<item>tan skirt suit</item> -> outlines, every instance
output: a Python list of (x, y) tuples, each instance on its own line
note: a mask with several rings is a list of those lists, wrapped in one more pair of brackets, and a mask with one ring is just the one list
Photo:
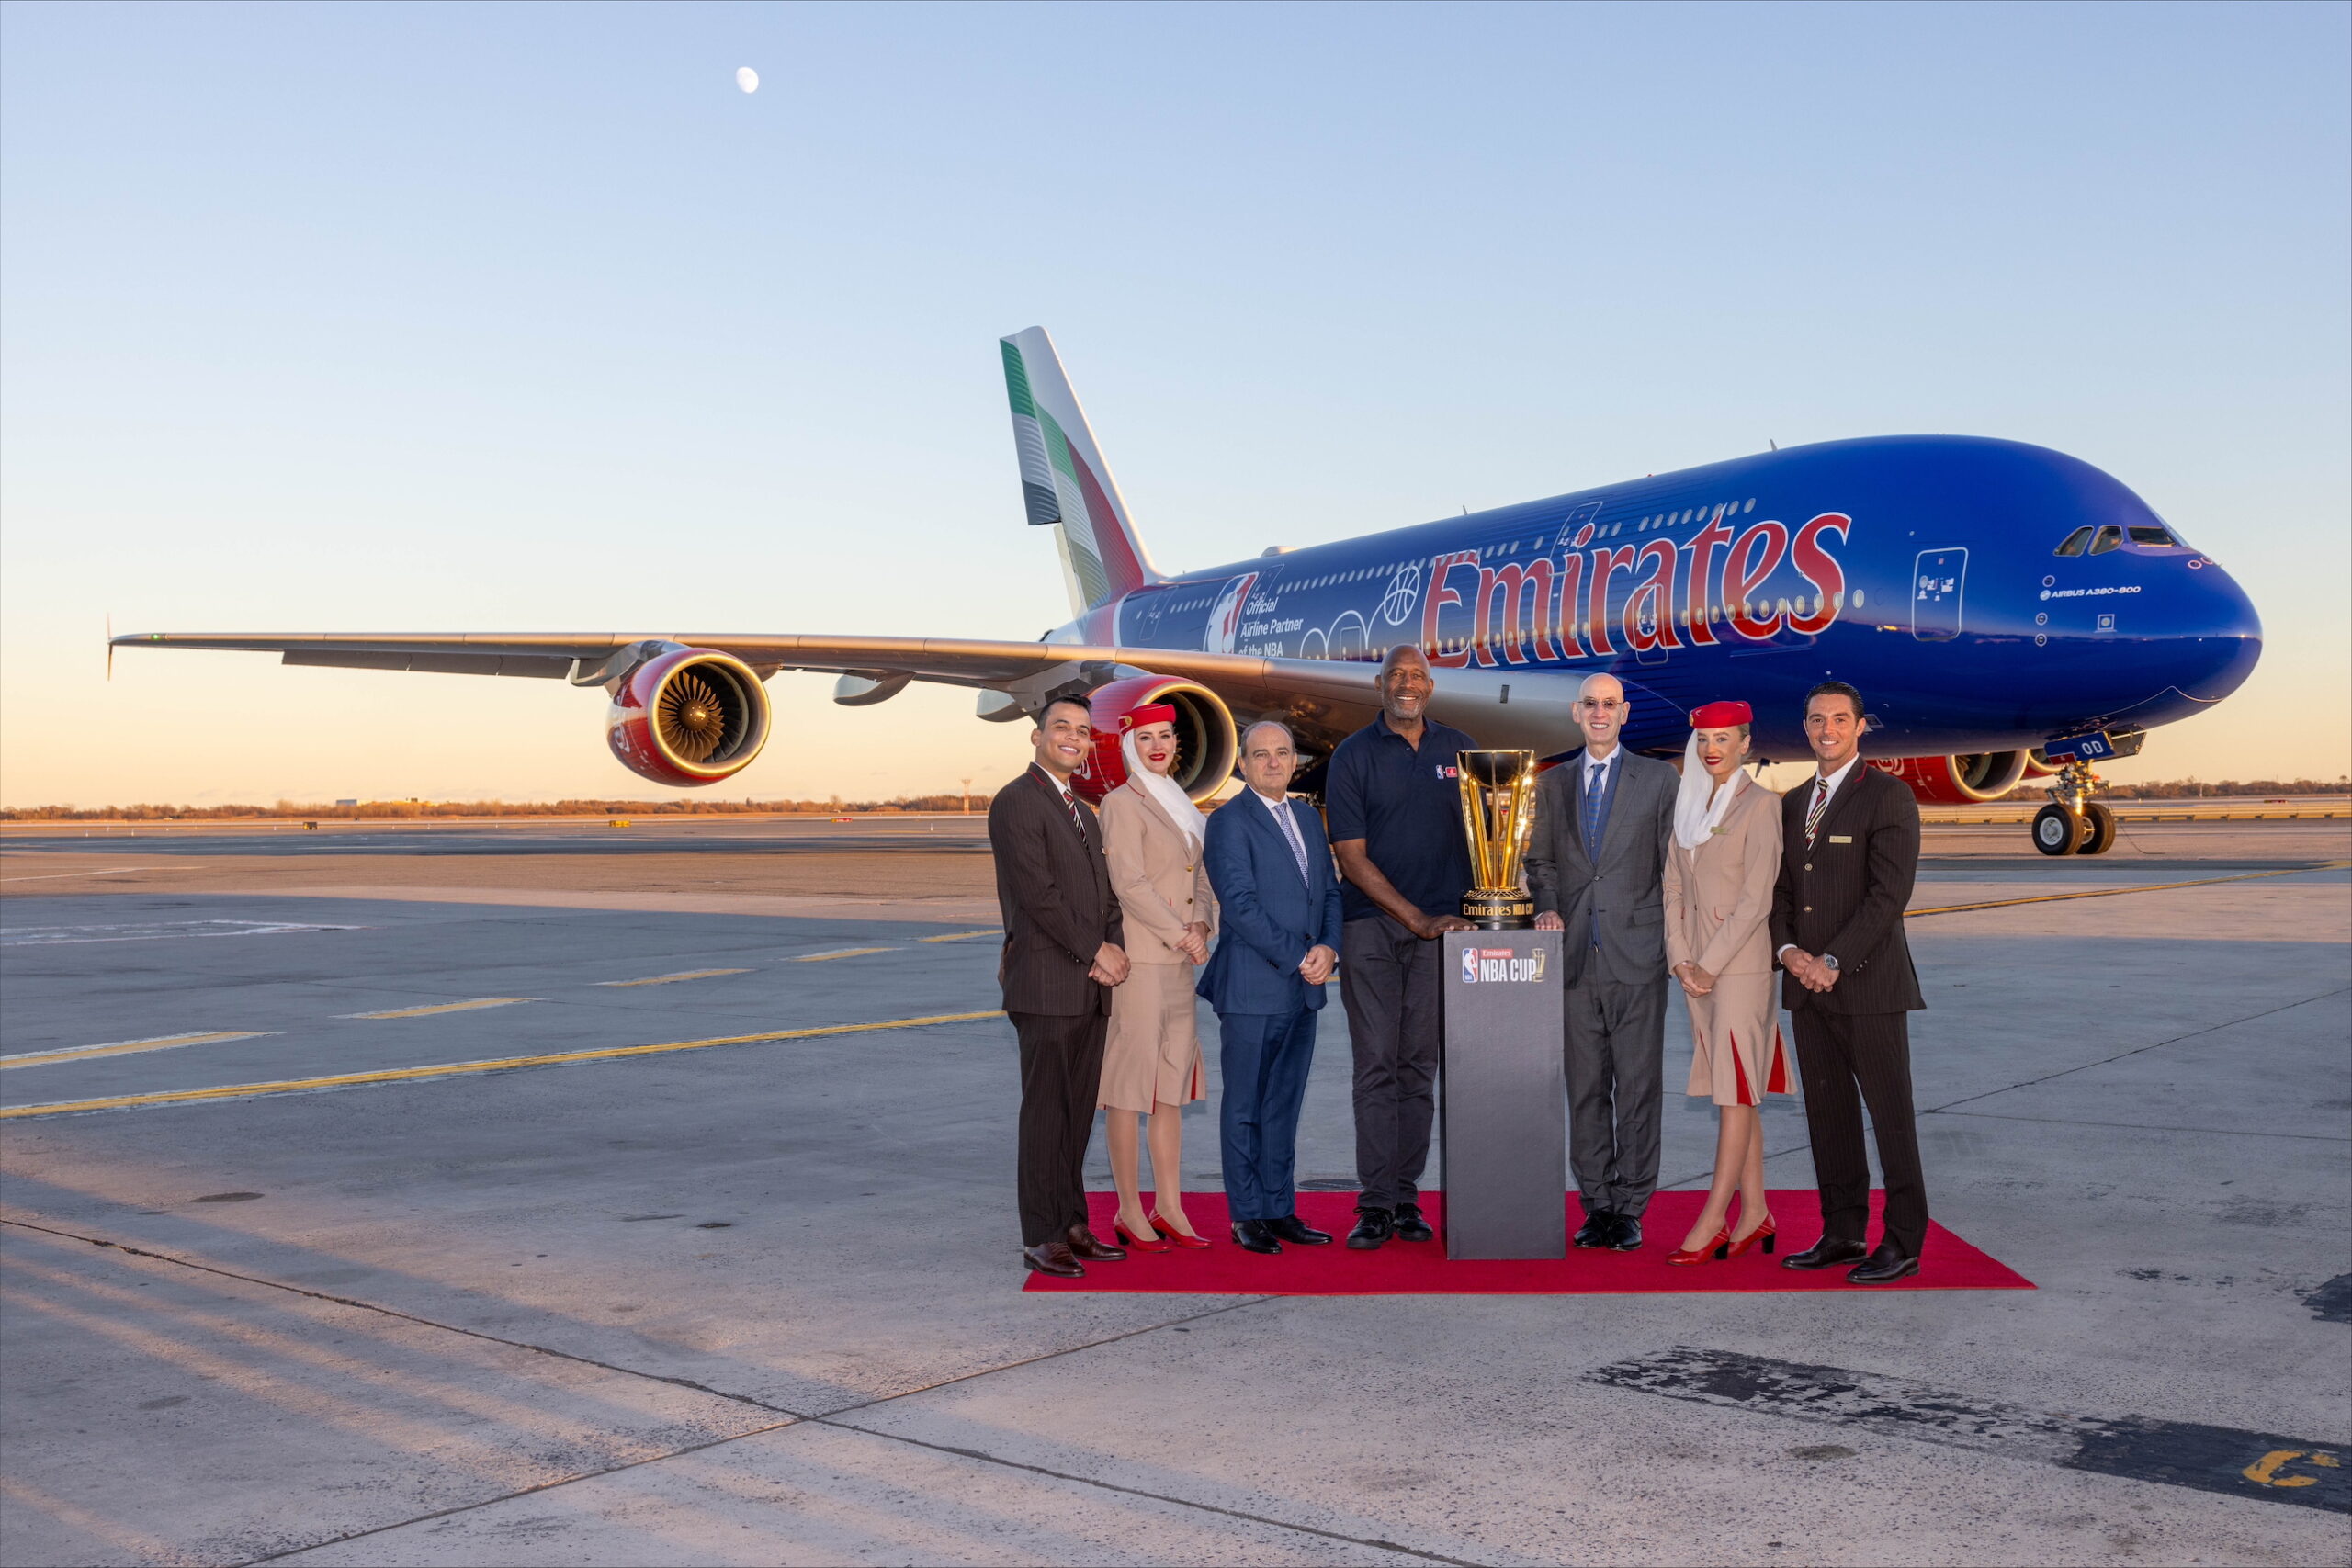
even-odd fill
[(1216, 907), (1198, 845), (1142, 790), (1124, 784), (1106, 795), (1099, 808), (1112, 884), (1123, 909), (1129, 977), (1114, 988), (1097, 1105), (1148, 1114), (1157, 1103), (1182, 1104), (1204, 1097), (1204, 1077), (1196, 1027), (1195, 966), (1175, 946), (1188, 923), (1200, 920), (1216, 929)]
[(1686, 998), (1695, 1048), (1687, 1094), (1711, 1097), (1717, 1105), (1760, 1105), (1764, 1093), (1791, 1093), (1791, 1074), (1780, 1026), (1768, 923), (1781, 857), (1781, 797), (1742, 773), (1733, 786), (1739, 791), (1724, 819), (1696, 851), (1670, 842), (1664, 872), (1665, 930), (1669, 966), (1693, 962), (1716, 977), (1710, 995)]

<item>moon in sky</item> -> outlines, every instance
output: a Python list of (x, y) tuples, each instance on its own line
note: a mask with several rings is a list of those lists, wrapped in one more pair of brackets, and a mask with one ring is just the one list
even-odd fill
[(755, 93), (759, 85), (759, 76), (755, 70), (748, 66), (738, 68), (735, 73), (735, 81), (740, 89), (746, 94)]

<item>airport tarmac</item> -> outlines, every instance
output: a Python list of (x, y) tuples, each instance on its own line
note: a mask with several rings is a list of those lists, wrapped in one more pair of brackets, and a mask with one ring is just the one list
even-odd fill
[[(9, 1562), (2343, 1562), (2352, 1548), (2352, 832), (2346, 820), (2131, 824), (2109, 856), (2045, 862), (2015, 827), (1932, 826), (1910, 933), (1930, 1007), (1913, 1021), (1923, 1146), (1937, 1219), (2033, 1280), (2035, 1291), (1363, 1298), (1023, 1293), (1012, 1208), (1012, 1043), (997, 1001), (990, 869), (977, 818), (255, 828), (252, 824), (0, 835), (0, 1227), (7, 1368), (0, 1435), (0, 1559)], [(1325, 1028), (1300, 1143), (1307, 1186), (1351, 1190), (1347, 1053), (1337, 1012)], [(1704, 1185), (1713, 1119), (1678, 1093), (1690, 1048), (1679, 1009), (1668, 1021), (1668, 1184)], [(1767, 1109), (1772, 1187), (1810, 1181), (1800, 1108)], [(1210, 1100), (1187, 1117), (1188, 1187), (1216, 1189), (1214, 1049)], [(1815, 1228), (1802, 1206), (1778, 1215), (1795, 1246)]]

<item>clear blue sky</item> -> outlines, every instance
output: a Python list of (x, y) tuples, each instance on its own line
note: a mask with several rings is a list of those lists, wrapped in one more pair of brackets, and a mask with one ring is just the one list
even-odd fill
[[(379, 6), (18, 4), (0, 19), (0, 801), (653, 794), (605, 753), (599, 696), (542, 682), (282, 669), (264, 655), (129, 654), (103, 682), (104, 618), (121, 629), (763, 629), (1033, 637), (1068, 615), (1047, 537), (1023, 526), (994, 337), (1038, 322), (1054, 333), (1137, 519), (1165, 566), (1203, 564), (1806, 440), (1918, 430), (2006, 435), (2061, 447), (2118, 474), (2249, 586), (2270, 635), (2256, 680), (2216, 715), (2161, 732), (2121, 777), (2344, 772), (2351, 748), (2347, 55), (2346, 6)], [(893, 794), (1010, 772), (1020, 736), (972, 721), (967, 694), (916, 689), (880, 709), (834, 709), (825, 677), (775, 681), (785, 728), (730, 795)]]

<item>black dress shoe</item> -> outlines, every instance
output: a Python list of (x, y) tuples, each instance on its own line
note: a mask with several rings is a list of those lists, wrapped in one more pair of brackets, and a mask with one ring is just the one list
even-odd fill
[(1294, 1213), (1261, 1223), (1279, 1241), (1307, 1246), (1328, 1245), (1331, 1239), (1329, 1234), (1307, 1226)]
[(1055, 1277), (1065, 1278), (1083, 1277), (1085, 1271), (1075, 1260), (1069, 1246), (1060, 1241), (1052, 1241), (1024, 1248), (1022, 1254), (1024, 1265), (1030, 1270)]
[(1265, 1222), (1253, 1220), (1233, 1222), (1232, 1233), (1235, 1243), (1250, 1252), (1271, 1255), (1278, 1254), (1283, 1250), (1281, 1243), (1272, 1234)]
[(1346, 1237), (1346, 1245), (1350, 1249), (1363, 1250), (1377, 1249), (1395, 1234), (1391, 1211), (1380, 1208), (1359, 1208), (1357, 1224)]
[(1627, 1252), (1637, 1250), (1643, 1244), (1643, 1234), (1638, 1219), (1632, 1216), (1620, 1214), (1614, 1216), (1614, 1231), (1611, 1238), (1607, 1244), (1611, 1249)]
[(1893, 1241), (1884, 1241), (1860, 1264), (1849, 1271), (1846, 1277), (1849, 1282), (1865, 1285), (1886, 1284), (1915, 1275), (1919, 1270), (1920, 1259), (1917, 1255), (1905, 1255)]
[(1413, 1203), (1402, 1203), (1395, 1210), (1394, 1229), (1397, 1239), (1409, 1242), (1428, 1242), (1435, 1239), (1435, 1233), (1423, 1216), (1418, 1205)]
[(1859, 1240), (1838, 1240), (1825, 1236), (1811, 1247), (1785, 1258), (1782, 1261), (1783, 1268), (1803, 1270), (1814, 1270), (1859, 1262), (1868, 1256), (1868, 1248)]
[(1094, 1236), (1088, 1225), (1080, 1224), (1070, 1226), (1067, 1234), (1069, 1250), (1076, 1258), (1085, 1261), (1106, 1261), (1124, 1260), (1127, 1256), (1125, 1249), (1102, 1241)]
[(1591, 1212), (1574, 1235), (1573, 1244), (1576, 1247), (1588, 1248), (1606, 1247), (1611, 1245), (1615, 1232), (1616, 1215), (1607, 1211)]

